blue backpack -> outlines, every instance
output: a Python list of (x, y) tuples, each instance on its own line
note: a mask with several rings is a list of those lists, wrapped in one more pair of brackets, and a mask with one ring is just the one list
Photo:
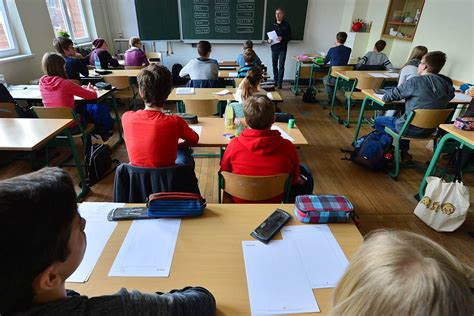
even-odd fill
[(106, 138), (108, 139), (109, 132), (113, 132), (115, 122), (113, 118), (111, 117), (109, 107), (103, 104), (87, 104), (87, 111), (92, 118), (96, 127), (96, 133), (102, 136), (103, 139)]
[(385, 132), (374, 131), (366, 135), (365, 135), (358, 139), (355, 146), (355, 149), (347, 159), (376, 171), (386, 169), (393, 158), (392, 137)]

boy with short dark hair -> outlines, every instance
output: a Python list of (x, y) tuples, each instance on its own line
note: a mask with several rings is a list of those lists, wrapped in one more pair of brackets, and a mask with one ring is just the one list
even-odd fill
[[(336, 36), (336, 42), (334, 46), (330, 48), (324, 60), (325, 65), (326, 64), (330, 63), (331, 66), (346, 66), (348, 63), (352, 49), (344, 45), (346, 41), (348, 36), (346, 32), (338, 32)], [(329, 104), (333, 95), (336, 78), (329, 75), (324, 78), (324, 82), (328, 99)]]
[[(253, 51), (253, 42), (250, 40), (248, 40), (244, 42), (243, 47), (243, 52), (238, 55), (236, 59), (236, 63), (240, 66), (238, 67), (244, 67), (246, 64), (244, 57), (244, 52), (248, 49), (252, 49)], [(254, 63), (256, 65), (260, 65), (263, 63), (257, 55), (256, 56)]]
[(375, 70), (380, 68), (380, 70), (385, 69), (389, 69), (394, 68), (387, 56), (382, 52), (386, 46), (386, 42), (383, 40), (379, 40), (375, 43), (373, 51), (370, 51), (364, 55), (358, 63), (355, 69), (362, 70)]
[[(279, 131), (270, 129), (275, 119), (275, 107), (273, 103), (267, 96), (259, 95), (255, 95), (246, 99), (244, 103), (244, 114), (245, 120), (249, 128), (243, 130), (239, 136), (231, 140), (224, 153), (221, 163), (221, 171), (225, 171), (243, 175), (258, 176), (274, 175), (288, 173), (292, 175), (292, 186), (298, 183), (300, 174), (299, 159), (294, 145), (288, 140), (282, 138)], [(284, 197), (280, 195), (268, 200), (260, 201), (262, 203), (280, 203)], [(233, 197), (234, 202), (243, 203), (247, 201)]]
[(76, 53), (73, 42), (68, 38), (58, 37), (53, 40), (53, 45), (55, 49), (59, 54), (63, 56), (66, 62), (66, 72), (69, 79), (80, 80), (80, 74), (86, 77), (90, 74), (89, 73), (85, 60), (81, 55)]
[(2, 256), (0, 263), (0, 315), (20, 314), (25, 315), (181, 315), (187, 314), (200, 315), (215, 315), (216, 303), (211, 293), (204, 288), (190, 287), (170, 293), (160, 294), (143, 294), (137, 291), (129, 291), (123, 288), (114, 294), (90, 298), (65, 289), (65, 281), (80, 265), (86, 250), (85, 221), (78, 212), (74, 186), (71, 178), (66, 172), (58, 168), (45, 168), (36, 172), (5, 180), (0, 181), (0, 250)]
[(179, 76), (182, 77), (189, 76), (193, 80), (218, 80), (218, 62), (214, 59), (210, 59), (211, 50), (212, 50), (210, 42), (206, 41), (200, 41), (197, 46), (197, 50), (200, 57), (191, 60), (180, 70)]
[[(152, 64), (142, 70), (138, 76), (139, 92), (145, 103), (145, 110), (129, 111), (123, 114), (122, 119), (125, 141), (130, 162), (133, 166), (153, 168), (168, 167), (178, 165), (194, 165), (194, 161), (189, 147), (198, 144), (199, 137), (180, 116), (168, 115), (162, 112), (164, 104), (172, 89), (172, 75), (166, 67)], [(179, 139), (186, 141), (178, 145)]]
[[(383, 101), (394, 101), (405, 100), (405, 109), (404, 114), (400, 117), (391, 117), (383, 116), (375, 118), (375, 128), (380, 131), (384, 131), (385, 127), (388, 127), (397, 133), (401, 129), (410, 113), (417, 109), (445, 109), (449, 101), (455, 97), (452, 81), (450, 78), (439, 74), (446, 61), (446, 54), (440, 51), (434, 51), (423, 56), (421, 62), (418, 67), (418, 74), (399, 86), (385, 92), (383, 97)], [(418, 137), (426, 137), (434, 131), (430, 129), (423, 129), (409, 125), (406, 135)], [(409, 147), (409, 140), (400, 140), (401, 157), (403, 162), (409, 162), (413, 157), (408, 153)]]
[(245, 66), (239, 68), (237, 76), (239, 78), (245, 78), (245, 77), (247, 73), (251, 68), (255, 66), (256, 54), (253, 50), (254, 49), (246, 49), (243, 54), (245, 62)]

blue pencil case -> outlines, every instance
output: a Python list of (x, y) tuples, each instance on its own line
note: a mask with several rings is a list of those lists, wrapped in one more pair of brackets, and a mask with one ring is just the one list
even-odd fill
[(162, 192), (160, 193), (155, 193), (150, 195), (148, 200), (147, 207), (148, 216), (157, 218), (176, 217), (185, 217), (198, 216), (202, 215), (207, 204), (205, 199), (199, 194), (183, 192)]

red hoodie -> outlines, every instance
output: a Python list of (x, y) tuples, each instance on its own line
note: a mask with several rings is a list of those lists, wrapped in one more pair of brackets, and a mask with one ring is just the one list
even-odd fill
[(74, 96), (78, 96), (88, 100), (93, 100), (97, 99), (97, 95), (95, 91), (83, 88), (79, 85), (71, 81), (58, 76), (42, 76), (39, 85), (43, 103), (45, 107), (67, 107), (74, 108)]
[[(224, 153), (221, 163), (221, 171), (231, 172), (237, 174), (256, 176), (274, 175), (285, 173), (290, 173), (292, 177), (292, 185), (297, 184), (299, 177), (299, 159), (294, 145), (289, 141), (281, 137), (279, 131), (275, 130), (257, 130), (248, 128), (243, 131), (240, 136), (231, 140)], [(259, 202), (266, 203), (281, 202), (283, 196), (281, 195), (274, 198)], [(246, 201), (233, 197), (233, 200), (238, 203)]]

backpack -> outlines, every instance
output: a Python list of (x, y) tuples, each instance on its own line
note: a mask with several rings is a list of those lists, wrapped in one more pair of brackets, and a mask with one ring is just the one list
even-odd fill
[(307, 88), (309, 89), (306, 89), (305, 93), (304, 93), (302, 98), (303, 102), (310, 103), (316, 103), (319, 101), (315, 98), (317, 91), (315, 88), (311, 87)]
[(302, 179), (303, 180), (301, 184), (299, 183), (291, 187), (291, 189), (289, 195), (289, 199), (288, 203), (294, 203), (296, 198), (296, 196), (303, 195), (310, 195), (313, 193), (314, 185), (314, 179), (310, 169), (306, 164), (300, 163), (300, 179)]
[(113, 131), (115, 122), (113, 118), (111, 117), (109, 108), (107, 105), (95, 104), (87, 104), (87, 112), (91, 117), (95, 125), (96, 133), (100, 135), (105, 142), (109, 139), (110, 135)]
[(357, 140), (354, 151), (341, 150), (341, 151), (350, 153), (350, 157), (341, 158), (344, 160), (350, 160), (356, 163), (364, 166), (375, 171), (383, 170), (388, 168), (393, 159), (393, 154), (392, 137), (385, 132), (375, 131), (361, 137)]
[(171, 74), (172, 72), (173, 85), (183, 85), (187, 83), (189, 79), (180, 77), (179, 74), (183, 67), (181, 64), (177, 63), (175, 64), (173, 64)]
[[(104, 178), (113, 171), (120, 162), (111, 158), (111, 151), (109, 145), (105, 144), (92, 144), (90, 152), (86, 158), (86, 164), (88, 175), (88, 181), (90, 186), (96, 183), (100, 180)], [(112, 163), (116, 163), (116, 166), (112, 168)]]

